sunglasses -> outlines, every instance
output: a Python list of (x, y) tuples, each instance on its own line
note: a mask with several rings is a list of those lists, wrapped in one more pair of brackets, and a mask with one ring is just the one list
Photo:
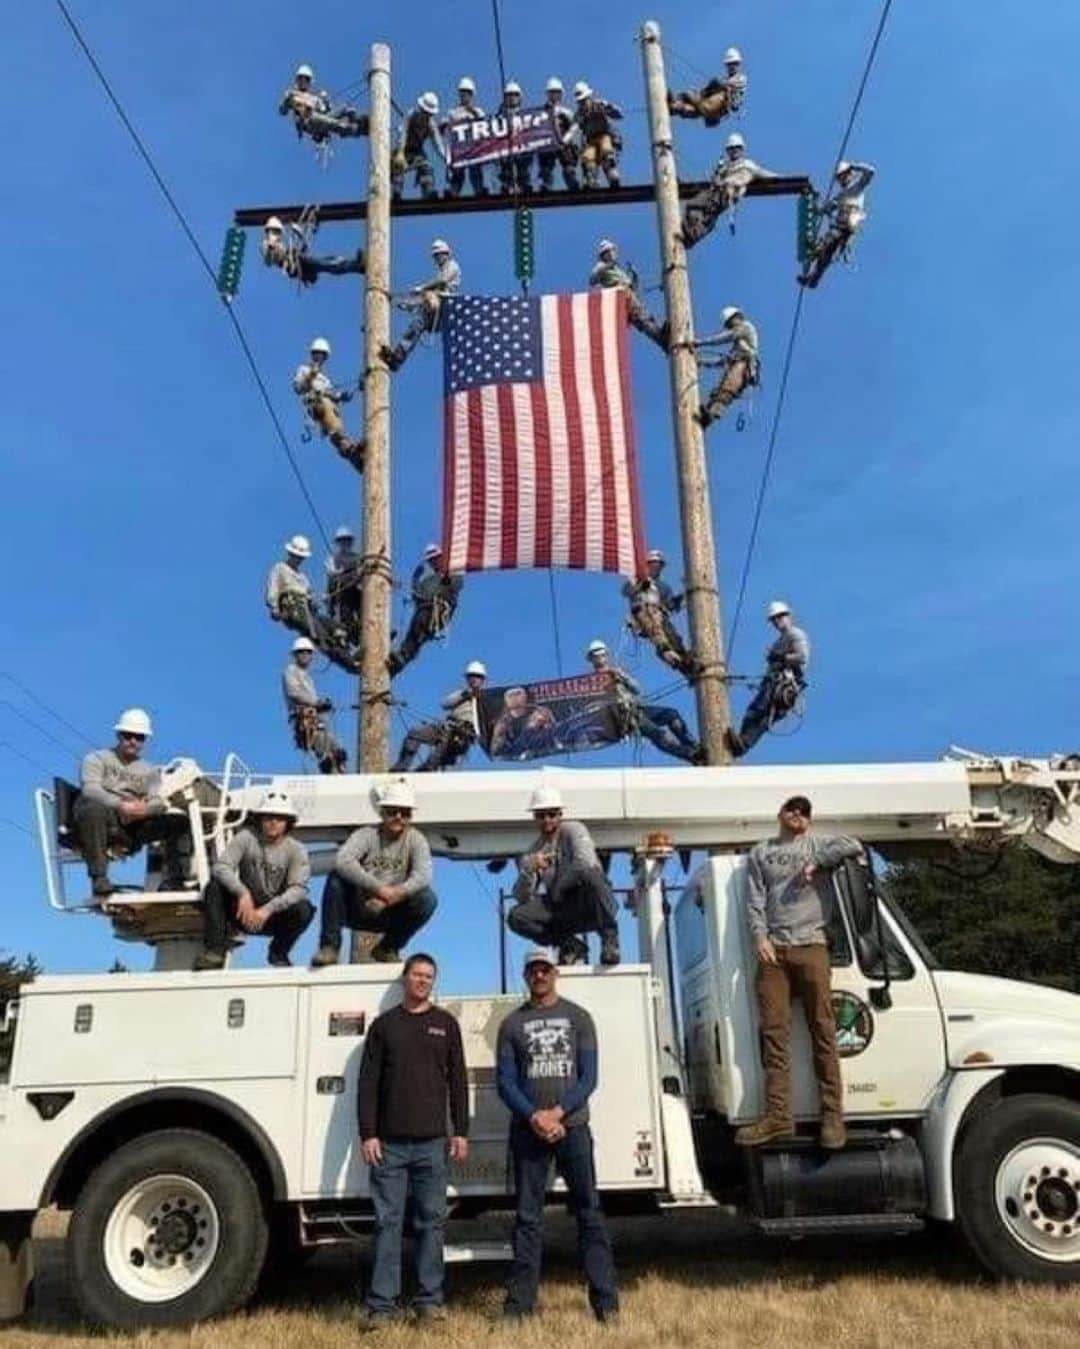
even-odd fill
[(553, 973), (554, 967), (537, 962), (528, 966), (525, 972), (525, 978), (531, 978), (540, 975), (549, 975)]
[(382, 808), (382, 814), (384, 818), (393, 818), (410, 819), (412, 814), (411, 810), (407, 808), (392, 807)]
[(120, 739), (137, 743), (143, 743), (147, 740), (146, 734), (129, 732), (119, 732)]
[(558, 819), (562, 814), (561, 810), (553, 809), (548, 810), (539, 810), (534, 812), (534, 818), (539, 820), (552, 819)]

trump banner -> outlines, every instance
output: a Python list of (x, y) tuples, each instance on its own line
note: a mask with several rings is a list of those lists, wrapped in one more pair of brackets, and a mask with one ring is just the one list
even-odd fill
[(500, 114), (449, 123), (445, 128), (450, 166), (455, 168), (495, 161), (516, 155), (557, 149), (560, 143), (550, 107), (543, 106), (515, 111), (509, 118)]
[(609, 671), (514, 686), (486, 688), (479, 698), (479, 743), (492, 760), (522, 761), (556, 754), (594, 749), (617, 743), (629, 732), (624, 711)]

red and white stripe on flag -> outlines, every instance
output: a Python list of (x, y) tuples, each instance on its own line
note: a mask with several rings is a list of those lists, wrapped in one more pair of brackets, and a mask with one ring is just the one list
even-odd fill
[(636, 576), (644, 573), (644, 542), (630, 384), (627, 297), (620, 289), (602, 289), (585, 293), (519, 298), (456, 297), (444, 303), (445, 416), (443, 545), (451, 571), (534, 568), (576, 568)]

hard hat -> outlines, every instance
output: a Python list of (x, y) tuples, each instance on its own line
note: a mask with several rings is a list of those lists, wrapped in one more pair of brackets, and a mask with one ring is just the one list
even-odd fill
[(475, 82), (470, 76), (464, 76), (459, 80), (458, 90), (461, 91), (475, 92), (476, 87)]
[(468, 663), (464, 671), (465, 676), (469, 676), (473, 675), (487, 678), (487, 670), (484, 664), (477, 659)]
[(431, 254), (437, 254), (442, 253), (451, 254), (451, 249), (449, 243), (441, 238), (437, 238), (432, 241), (431, 248)]
[(269, 789), (264, 793), (251, 813), (261, 815), (274, 815), (290, 819), (294, 821), (298, 818), (298, 814), (290, 796), (286, 792), (276, 789)]
[(300, 636), (295, 639), (291, 648), (292, 653), (307, 652), (314, 652), (316, 648), (313, 642), (308, 637)]
[(785, 601), (775, 600), (768, 605), (767, 614), (768, 619), (772, 619), (779, 616), (791, 614), (791, 609)]
[(845, 160), (840, 160), (837, 165), (835, 172), (835, 177), (839, 178), (849, 171), (852, 167), (851, 163)]
[(606, 238), (600, 240), (597, 247), (597, 252), (598, 256), (602, 256), (606, 252), (618, 253), (617, 245), (612, 241)]
[(721, 312), (721, 321), (725, 324), (732, 318), (738, 315), (741, 315), (743, 311), (738, 306), (728, 305), (723, 308)]
[(560, 78), (556, 76), (551, 76), (546, 83), (546, 92), (563, 92), (564, 88), (563, 84)]
[(657, 549), (652, 549), (647, 553), (646, 562), (658, 562), (662, 564), (666, 562), (665, 556), (661, 550)]
[(603, 653), (607, 654), (608, 648), (605, 642), (599, 639), (594, 639), (589, 645), (586, 650), (586, 656), (590, 658), (595, 655)]
[(356, 536), (353, 530), (345, 525), (341, 525), (335, 532), (334, 537), (335, 541), (344, 540), (354, 540)]
[(273, 231), (283, 232), (284, 227), (282, 221), (276, 216), (271, 216), (265, 221), (263, 226), (264, 232)]
[(420, 96), (417, 101), (417, 107), (431, 115), (437, 114), (439, 110), (439, 103), (437, 95), (431, 91), (427, 91)]
[(554, 951), (548, 948), (540, 947), (532, 947), (526, 953), (523, 964), (523, 969), (527, 971), (533, 964), (545, 964), (553, 968), (557, 968), (558, 960)]
[(505, 83), (503, 92), (505, 96), (516, 94), (521, 96), (522, 92), (520, 84), (514, 80), (510, 80)]
[(424, 555), (425, 559), (430, 559), (442, 555), (442, 547), (438, 544), (433, 542), (428, 544), (424, 551)]
[(415, 799), (412, 790), (406, 782), (390, 782), (380, 793), (378, 799), (379, 810), (389, 807), (415, 809)]
[(741, 63), (742, 57), (740, 50), (733, 46), (725, 51), (723, 59), (725, 64), (737, 63)]
[(318, 337), (311, 342), (310, 351), (313, 353), (321, 353), (329, 357), (331, 349), (329, 342), (324, 338)]
[(530, 812), (534, 812), (541, 810), (563, 810), (563, 804), (562, 794), (557, 787), (540, 786), (534, 790), (529, 805)]
[(726, 141), (725, 145), (727, 149), (736, 148), (745, 148), (745, 142), (743, 136), (736, 132), (729, 135)]
[(311, 546), (309, 541), (306, 536), (296, 534), (286, 541), (285, 547), (285, 551), (289, 554), (302, 558), (309, 558), (311, 555)]
[(574, 91), (574, 96), (576, 100), (582, 100), (592, 95), (592, 88), (584, 81), (579, 81), (575, 84)]
[(124, 732), (151, 737), (153, 733), (153, 728), (149, 715), (145, 710), (136, 707), (124, 710), (113, 728), (117, 733)]
[(294, 77), (296, 79), (303, 77), (310, 79), (314, 79), (314, 71), (308, 64), (300, 64), (296, 70)]

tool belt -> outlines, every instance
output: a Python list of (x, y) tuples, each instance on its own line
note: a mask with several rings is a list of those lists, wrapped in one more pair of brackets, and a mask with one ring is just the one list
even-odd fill
[(309, 705), (299, 705), (294, 707), (290, 713), (290, 718), (293, 728), (294, 742), (297, 748), (306, 753), (310, 753), (317, 734), (324, 728), (316, 708)]

